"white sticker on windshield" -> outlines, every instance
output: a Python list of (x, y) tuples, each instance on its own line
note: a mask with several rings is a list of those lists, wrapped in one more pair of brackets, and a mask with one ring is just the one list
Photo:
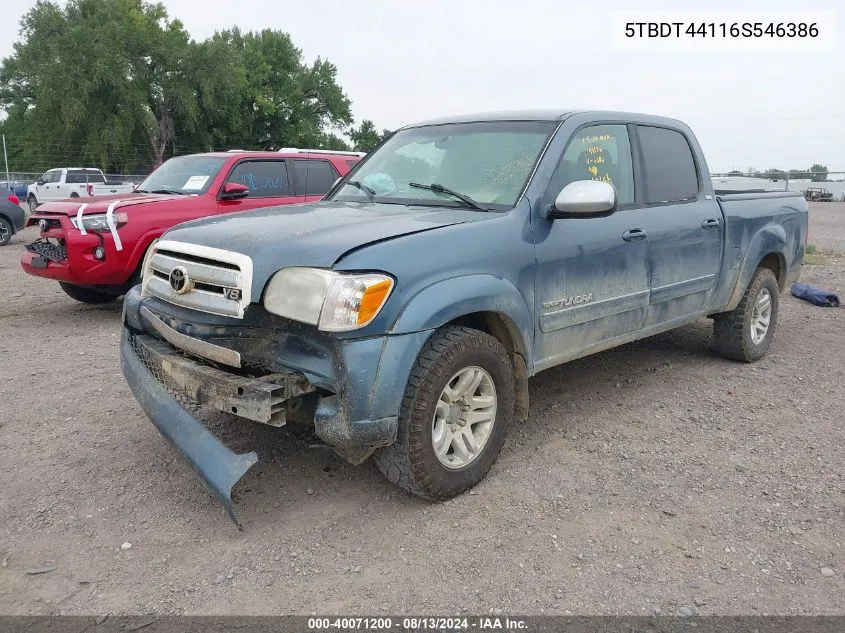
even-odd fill
[(199, 190), (203, 188), (208, 180), (209, 176), (191, 176), (183, 186), (182, 189), (185, 190)]

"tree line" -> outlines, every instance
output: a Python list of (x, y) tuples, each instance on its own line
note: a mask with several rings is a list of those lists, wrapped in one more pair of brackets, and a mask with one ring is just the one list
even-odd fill
[(828, 178), (828, 170), (827, 166), (819, 164), (814, 164), (808, 170), (791, 169), (787, 171), (781, 169), (771, 168), (761, 172), (751, 167), (747, 173), (736, 170), (728, 172), (727, 175), (732, 176), (748, 176), (773, 180), (788, 180), (809, 179), (813, 182), (825, 182)]
[(350, 101), (337, 81), (337, 67), (321, 57), (309, 63), (287, 33), (277, 30), (245, 33), (236, 28), (219, 31), (204, 41), (193, 41), (180, 21), (169, 17), (163, 4), (136, 0), (70, 0), (65, 4), (41, 0), (20, 19), (20, 39), (14, 45), (14, 53), (0, 62), (0, 106), (7, 114), (0, 127), (6, 138), (9, 166), (15, 171), (39, 171), (64, 164), (95, 165), (109, 172), (126, 173), (151, 170), (173, 155), (212, 150), (239, 149), (271, 150), (292, 146), (342, 150), (371, 151), (389, 131), (379, 131), (370, 119), (354, 124)]

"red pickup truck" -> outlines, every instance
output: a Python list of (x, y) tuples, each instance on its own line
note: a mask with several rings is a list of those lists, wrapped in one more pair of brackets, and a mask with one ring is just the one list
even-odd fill
[(171, 158), (156, 170), (131, 193), (86, 198), (84, 203), (74, 199), (45, 203), (27, 220), (27, 226), (39, 225), (40, 239), (25, 246), (27, 252), (21, 257), (21, 267), (29, 274), (56, 280), (71, 298), (84, 303), (105, 303), (116, 299), (137, 283), (144, 256), (151, 243), (167, 230), (180, 223), (212, 215), (319, 200), (338, 178), (346, 174), (363, 155), (359, 153), (287, 149), (278, 152), (246, 152), (235, 150), (229, 152), (197, 154)]

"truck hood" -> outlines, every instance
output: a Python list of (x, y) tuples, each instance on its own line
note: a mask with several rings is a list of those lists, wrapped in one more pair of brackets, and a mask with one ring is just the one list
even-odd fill
[(159, 194), (142, 194), (131, 192), (127, 193), (75, 198), (44, 203), (37, 207), (36, 214), (60, 214), (70, 216), (76, 216), (82, 203), (86, 205), (82, 215), (100, 214), (105, 213), (113, 202), (118, 201), (116, 209), (139, 204), (154, 203), (186, 199), (187, 196)]
[(283, 268), (294, 266), (330, 267), (348, 252), (369, 244), (410, 234), (462, 223), (482, 221), (499, 215), (454, 208), (410, 206), (377, 203), (367, 204), (326, 201), (314, 203), (272, 207), (254, 211), (210, 217), (181, 224), (165, 233), (163, 239), (229, 250), (250, 256), (253, 261), (252, 297), (259, 298), (270, 275)]

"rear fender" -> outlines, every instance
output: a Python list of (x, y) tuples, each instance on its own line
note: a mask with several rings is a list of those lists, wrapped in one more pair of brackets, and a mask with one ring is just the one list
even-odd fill
[(783, 227), (777, 224), (769, 224), (761, 229), (754, 237), (747, 248), (734, 286), (727, 305), (723, 311), (731, 311), (739, 304), (761, 261), (770, 254), (777, 254), (781, 267), (780, 273), (782, 278), (787, 272), (786, 266), (788, 249), (786, 232)]

